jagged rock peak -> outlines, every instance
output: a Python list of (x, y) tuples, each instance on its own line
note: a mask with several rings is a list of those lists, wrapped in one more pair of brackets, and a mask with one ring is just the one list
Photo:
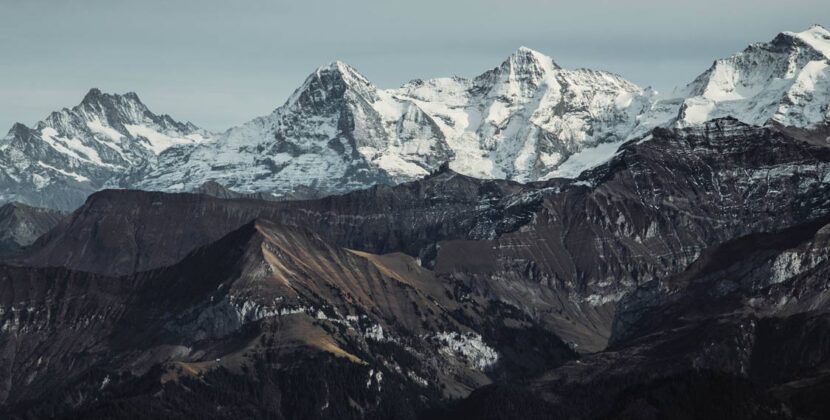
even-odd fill
[(25, 124), (16, 121), (8, 132), (6, 138), (12, 138), (16, 135), (22, 135), (30, 130)]
[(522, 83), (526, 82), (537, 83), (549, 73), (562, 68), (554, 62), (552, 58), (532, 49), (522, 46), (508, 57), (496, 68), (484, 73), (475, 79), (478, 84), (488, 81), (492, 82), (500, 79), (504, 82), (518, 81)]
[(81, 103), (87, 103), (94, 102), (100, 99), (100, 98), (103, 94), (101, 90), (98, 88), (91, 88), (81, 101)]
[(368, 79), (351, 66), (341, 61), (334, 61), (316, 69), (291, 96), (285, 104), (289, 107), (299, 107), (304, 108), (310, 106), (314, 108), (324, 106), (326, 102), (332, 98), (341, 98), (349, 91), (357, 92), (370, 98), (374, 98), (377, 90), (368, 80)]
[(146, 107), (135, 92), (128, 92), (123, 94), (109, 93), (103, 92), (97, 88), (91, 88), (84, 97), (79, 105), (79, 106), (100, 105), (125, 105), (127, 104), (140, 107), (146, 110)]
[(135, 92), (128, 92), (124, 94), (119, 94), (107, 93), (103, 92), (98, 88), (92, 87), (87, 93), (84, 97), (81, 103), (88, 103), (97, 102), (103, 99), (111, 98), (113, 99), (124, 98), (133, 101), (137, 102), (141, 102), (138, 96)]
[(361, 74), (353, 67), (339, 60), (335, 60), (318, 68), (315, 73), (319, 76), (323, 74), (329, 73), (337, 75), (345, 80), (355, 80), (366, 84), (370, 83), (366, 77)]
[(532, 65), (540, 66), (544, 68), (550, 68), (557, 69), (561, 68), (551, 57), (533, 49), (521, 45), (514, 53), (509, 56), (505, 63), (509, 63), (515, 69), (527, 68), (527, 66)]
[(166, 116), (157, 116), (148, 109), (135, 92), (130, 92), (123, 94), (106, 93), (97, 88), (92, 88), (86, 94), (80, 103), (70, 109), (65, 108), (60, 111), (52, 112), (45, 120), (40, 122), (36, 128), (41, 129), (47, 126), (66, 125), (73, 115), (84, 120), (104, 121), (111, 125), (138, 123), (147, 119), (153, 119)]
[(546, 80), (550, 82), (555, 77), (555, 73), (561, 69), (551, 58), (539, 52), (526, 47), (521, 47), (503, 61), (499, 66), (480, 75), (474, 79), (474, 91), (488, 91), (496, 96), (503, 95), (510, 96), (514, 94), (525, 95), (532, 95), (538, 86), (544, 84)]

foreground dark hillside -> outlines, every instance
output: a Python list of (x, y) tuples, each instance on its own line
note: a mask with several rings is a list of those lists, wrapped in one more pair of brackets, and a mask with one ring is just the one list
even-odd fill
[[(484, 300), (458, 297), (451, 288), (403, 254), (376, 255), (334, 247), (312, 232), (260, 220), (245, 225), (210, 245), (198, 249), (173, 266), (117, 278), (59, 268), (1, 267), (0, 295), (4, 314), (1, 369), (7, 379), (0, 389), (0, 395), (11, 414), (52, 415), (82, 409), (94, 413), (134, 409), (166, 412), (166, 406), (179, 407), (170, 413), (185, 416), (183, 408), (216, 403), (212, 392), (189, 392), (199, 384), (214, 389), (256, 388), (266, 380), (291, 403), (260, 407), (262, 395), (222, 391), (227, 411), (217, 410), (221, 418), (242, 410), (256, 416), (279, 415), (282, 410), (310, 410), (302, 404), (318, 401), (313, 411), (322, 417), (365, 414), (384, 419), (396, 405), (406, 404), (412, 414), (442, 398), (461, 397), (494, 379), (539, 371), (577, 357), (573, 351), (554, 335), (541, 329), (533, 320), (519, 312)], [(297, 397), (298, 387), (316, 391), (314, 397)]]

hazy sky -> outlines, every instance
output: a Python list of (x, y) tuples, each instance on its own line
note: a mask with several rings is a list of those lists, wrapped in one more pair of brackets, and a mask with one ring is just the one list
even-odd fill
[(250, 1), (102, 0), (0, 0), (0, 130), (4, 133), (16, 120), (30, 125), (53, 110), (76, 105), (91, 86), (110, 92), (136, 91), (151, 110), (218, 131), (274, 110), (318, 66), (337, 59), (350, 63), (379, 87), (394, 87), (414, 78), (457, 75), (471, 77), (495, 66), (522, 44), (552, 56), (563, 68), (587, 67), (614, 71), (636, 83), (664, 90), (686, 83), (709, 66), (714, 59), (737, 52), (752, 42), (767, 41), (783, 30), (803, 31), (812, 23), (830, 24), (830, 0), (635, 0), (631, 1), (451, 0)]

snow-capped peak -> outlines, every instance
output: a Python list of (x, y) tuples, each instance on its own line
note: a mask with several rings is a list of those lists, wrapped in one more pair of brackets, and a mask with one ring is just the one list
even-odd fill
[(535, 65), (547, 69), (557, 69), (561, 68), (552, 58), (538, 51), (521, 45), (506, 61), (506, 63), (510, 63), (514, 68), (524, 68), (529, 65)]
[(339, 60), (336, 60), (326, 65), (321, 66), (316, 70), (316, 74), (320, 75), (321, 73), (332, 72), (340, 75), (341, 78), (347, 81), (356, 81), (360, 83), (369, 84), (369, 81), (353, 67)]
[(782, 34), (796, 38), (800, 40), (827, 58), (830, 58), (830, 31), (818, 24), (811, 25), (811, 27), (804, 31), (796, 33), (792, 32), (785, 32)]
[(181, 189), (192, 189), (209, 179), (244, 192), (290, 193), (297, 187), (307, 187), (327, 193), (351, 190), (382, 182), (386, 183), (407, 180), (426, 175), (433, 167), (447, 161), (450, 155), (442, 133), (433, 119), (411, 101), (396, 96), (394, 92), (378, 89), (354, 68), (340, 61), (335, 61), (315, 69), (284, 104), (270, 114), (229, 130), (208, 146), (190, 149), (187, 156), (174, 153), (161, 155), (159, 164), (139, 187), (149, 189), (171, 189), (171, 184)]
[(486, 96), (494, 98), (498, 97), (513, 98), (532, 98), (538, 91), (541, 86), (547, 85), (556, 88), (555, 74), (561, 69), (551, 58), (539, 52), (526, 47), (521, 47), (505, 59), (499, 66), (480, 75), (473, 80), (473, 90)]
[[(539, 52), (526, 47), (521, 47), (509, 56), (497, 67), (475, 78), (474, 83), (479, 89), (491, 89), (501, 85), (514, 85), (506, 90), (521, 94), (525, 94), (533, 90), (560, 68), (551, 58)], [(503, 94), (502, 89), (496, 89), (495, 94)]]
[(85, 105), (108, 103), (131, 103), (146, 109), (146, 107), (135, 92), (129, 92), (120, 95), (116, 94), (104, 93), (98, 88), (91, 88), (84, 97), (81, 102), (81, 105), (87, 104)]
[(817, 24), (804, 31), (780, 33), (770, 42), (752, 44), (742, 51), (730, 57), (716, 60), (710, 68), (677, 93), (678, 97), (661, 101), (653, 106), (650, 113), (642, 117), (641, 122), (675, 124), (682, 126), (697, 125), (716, 118), (731, 117), (752, 125), (776, 124), (800, 128), (813, 128), (827, 123), (830, 119), (830, 33)]
[(80, 104), (70, 110), (55, 111), (40, 124), (44, 126), (58, 126), (65, 123), (61, 121), (69, 114), (73, 114), (95, 124), (117, 129), (127, 124), (140, 124), (147, 119), (155, 117), (141, 101), (136, 93), (130, 92), (123, 95), (104, 93), (99, 88), (92, 88), (84, 97)]
[(132, 165), (145, 158), (145, 150), (155, 156), (173, 145), (198, 143), (208, 138), (210, 134), (189, 123), (181, 123), (164, 114), (158, 115), (152, 113), (134, 92), (123, 94), (110, 94), (93, 87), (84, 97), (81, 103), (73, 108), (51, 113), (46, 119), (38, 123), (35, 128), (48, 143), (53, 140), (59, 143), (79, 143), (97, 150), (99, 144), (106, 147), (103, 158), (91, 160), (97, 163), (103, 162), (117, 166)]
[[(31, 128), (17, 123), (5, 138), (0, 141), (0, 178), (15, 180), (11, 185), (0, 185), (0, 194), (28, 203), (72, 209), (84, 199), (83, 191), (94, 191), (120, 175), (155, 158), (161, 152), (173, 146), (197, 144), (208, 140), (211, 134), (188, 123), (181, 123), (166, 115), (154, 115), (141, 101), (135, 93), (109, 94), (93, 87), (77, 106), (54, 112)], [(57, 203), (43, 203), (43, 196), (58, 196)]]
[(350, 91), (363, 96), (372, 103), (376, 98), (376, 88), (361, 74), (355, 69), (347, 64), (340, 61), (334, 61), (328, 64), (318, 67), (288, 99), (284, 107), (296, 109), (314, 109), (326, 106), (334, 98), (342, 98)]

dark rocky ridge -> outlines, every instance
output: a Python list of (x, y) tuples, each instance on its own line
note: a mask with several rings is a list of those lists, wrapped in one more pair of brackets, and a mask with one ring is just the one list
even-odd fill
[[(566, 345), (522, 315), (477, 299), (457, 300), (449, 286), (402, 254), (381, 256), (336, 248), (311, 232), (257, 220), (192, 253), (173, 266), (117, 278), (56, 268), (24, 268), (0, 266), (0, 324), (3, 332), (1, 372), (6, 379), (0, 386), (0, 399), (6, 415), (41, 416), (84, 410), (124, 413), (125, 405), (152, 411), (168, 404), (213, 405), (209, 393), (181, 393), (195, 385), (256, 387), (259, 380), (271, 381), (286, 395), (301, 371), (313, 372), (308, 379), (317, 395), (263, 406), (257, 394), (233, 396), (240, 399), (217, 416), (226, 417), (240, 410), (252, 410), (258, 416), (276, 415), (309, 398), (320, 400), (313, 417), (325, 417), (338, 412), (351, 419), (364, 415), (384, 417), (384, 404), (398, 400), (412, 415), (428, 401), (461, 396), (495, 378), (510, 377), (554, 366), (576, 356)], [(341, 377), (320, 367), (335, 366), (358, 377)], [(480, 346), (447, 347), (452, 340), (480, 342)], [(329, 381), (341, 387), (323, 391)], [(493, 344), (500, 358), (486, 348)]]
[(830, 381), (827, 363), (830, 359), (830, 282), (830, 240), (830, 218), (826, 217), (778, 232), (749, 235), (706, 250), (701, 257), (681, 273), (665, 280), (647, 283), (621, 301), (612, 345), (606, 350), (566, 364), (525, 385), (500, 385), (483, 388), (445, 413), (435, 413), (435, 417), (456, 416), (478, 418), (546, 418), (551, 412), (567, 418), (788, 418), (821, 418), (830, 408), (825, 397)]
[(289, 194), (278, 196), (261, 192), (255, 193), (243, 193), (232, 190), (214, 181), (208, 181), (192, 191), (191, 193), (208, 195), (214, 197), (228, 199), (251, 199), (271, 201), (312, 199), (321, 197), (323, 195), (320, 192), (310, 188), (300, 186)]
[(24, 204), (13, 202), (0, 207), (0, 254), (14, 253), (24, 247), (32, 244), (39, 237), (57, 225), (67, 214), (56, 210), (32, 207)]
[[(445, 238), (468, 237), (493, 237), (501, 231), (513, 229), (531, 216), (532, 209), (539, 204), (538, 194), (519, 184), (505, 181), (484, 181), (443, 171), (421, 181), (393, 187), (379, 186), (349, 194), (308, 201), (266, 202), (250, 199), (220, 199), (204, 195), (116, 190), (107, 190), (92, 195), (83, 206), (37, 243), (22, 263), (42, 266), (60, 265), (79, 270), (111, 274), (124, 274), (174, 264), (194, 248), (211, 242), (250, 221), (260, 217), (310, 229), (342, 246), (377, 253), (402, 252), (428, 260), (434, 244)], [(530, 199), (524, 200), (521, 192), (528, 192)]]

